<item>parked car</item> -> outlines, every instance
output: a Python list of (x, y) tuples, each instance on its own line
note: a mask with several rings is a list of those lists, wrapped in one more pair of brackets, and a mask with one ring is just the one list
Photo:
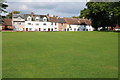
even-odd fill
[(120, 31), (120, 28), (114, 28), (113, 31)]

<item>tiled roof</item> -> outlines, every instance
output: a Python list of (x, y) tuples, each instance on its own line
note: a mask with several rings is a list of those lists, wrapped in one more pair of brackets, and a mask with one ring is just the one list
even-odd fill
[(76, 25), (80, 24), (80, 21), (76, 18), (64, 18), (64, 20), (65, 20), (67, 24), (71, 24), (75, 25), (76, 23)]
[(92, 21), (91, 23), (91, 20), (86, 19), (74, 18), (64, 18), (64, 19), (68, 25), (69, 24), (77, 25), (82, 24), (91, 25)]
[(58, 22), (61, 23), (65, 23), (67, 22), (63, 19), (65, 18), (58, 18)]
[(52, 22), (58, 22), (58, 18), (56, 17), (49, 17), (49, 21)]
[(2, 20), (4, 21), (3, 25), (10, 26), (12, 25), (12, 19), (6, 19)]

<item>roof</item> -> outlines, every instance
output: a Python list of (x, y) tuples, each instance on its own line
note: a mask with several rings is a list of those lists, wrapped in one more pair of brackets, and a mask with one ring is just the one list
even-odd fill
[(64, 20), (65, 20), (67, 24), (71, 24), (76, 25), (74, 24), (79, 25), (80, 23), (80, 21), (76, 18), (64, 18)]
[(12, 19), (4, 19), (3, 22), (4, 20), (4, 25), (11, 26), (12, 24)]
[(13, 18), (17, 18), (20, 17), (24, 19), (24, 14), (15, 14), (14, 13)]
[(67, 22), (63, 19), (65, 18), (58, 18), (58, 22), (61, 23), (65, 23)]
[(49, 17), (49, 21), (52, 22), (58, 22), (58, 18), (56, 17)]
[(78, 18), (78, 20), (82, 23), (80, 24), (84, 24), (91, 25), (92, 23), (92, 21), (87, 19), (82, 19)]
[(34, 21), (36, 17), (41, 17), (39, 18), (47, 17), (47, 15), (40, 15), (28, 14), (15, 14), (14, 13), (13, 18), (17, 18), (20, 17), (26, 20), (27, 20), (27, 17), (30, 16), (31, 16)]
[(87, 19), (74, 18), (64, 18), (64, 20), (65, 20), (67, 24), (80, 25), (80, 24), (91, 25), (92, 23), (92, 21)]

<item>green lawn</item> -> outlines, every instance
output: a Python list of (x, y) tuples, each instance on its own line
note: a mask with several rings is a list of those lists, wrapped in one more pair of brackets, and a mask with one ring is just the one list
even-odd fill
[(3, 39), (3, 50), (3, 75), (2, 73), (3, 78), (117, 78), (118, 76), (118, 33), (112, 32), (4, 32), (2, 33)]

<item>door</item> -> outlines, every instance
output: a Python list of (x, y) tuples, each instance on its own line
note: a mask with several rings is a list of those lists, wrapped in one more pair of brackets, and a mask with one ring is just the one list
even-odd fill
[(28, 31), (28, 28), (26, 28), (26, 31)]
[(53, 31), (53, 28), (50, 30)]
[(48, 28), (48, 31), (50, 31), (50, 28)]
[(39, 31), (41, 31), (41, 28), (39, 28)]

